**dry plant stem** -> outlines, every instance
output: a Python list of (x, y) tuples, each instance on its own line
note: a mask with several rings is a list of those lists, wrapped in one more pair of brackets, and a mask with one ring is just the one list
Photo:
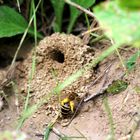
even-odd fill
[(140, 110), (138, 110), (138, 115), (136, 119), (135, 120), (135, 124), (133, 126), (132, 131), (130, 135), (130, 140), (133, 140), (133, 137), (137, 129), (139, 128), (140, 124)]
[(111, 66), (112, 66), (113, 62), (110, 64), (108, 65), (110, 66), (106, 66), (108, 67), (104, 70), (103, 74), (99, 75), (99, 77), (91, 84), (90, 85), (88, 88), (89, 88), (95, 84), (101, 77), (105, 76), (103, 80), (99, 89), (99, 92), (98, 90), (96, 94), (93, 94), (85, 99), (84, 98), (84, 102), (86, 102), (94, 98), (95, 97), (96, 97), (101, 94), (103, 93), (103, 91), (107, 88), (103, 88), (107, 78), (107, 73), (108, 73)]
[[(127, 70), (121, 56), (119, 52), (118, 48), (116, 48), (116, 51), (119, 58), (123, 67), (126, 72), (127, 72)], [(110, 39), (113, 46), (115, 44), (113, 40), (114, 39)]]
[(5, 76), (3, 78), (2, 82), (0, 84), (0, 89), (1, 89), (12, 81), (15, 75), (15, 73), (14, 75), (15, 69), (18, 64), (19, 63), (15, 63), (11, 65), (7, 71)]
[(86, 9), (75, 3), (70, 0), (64, 0), (66, 3), (70, 5), (75, 7), (81, 11), (85, 13), (93, 18), (95, 18), (95, 15), (93, 13)]
[(61, 138), (65, 137), (66, 136), (59, 131), (59, 130), (54, 127), (53, 126), (52, 130), (57, 136)]
[(127, 70), (124, 63), (122, 58), (120, 54), (118, 49), (116, 49), (117, 54), (120, 60), (123, 67), (126, 72), (127, 72)]
[[(54, 127), (51, 128), (53, 129), (51, 129), (53, 133), (57, 135), (57, 136), (61, 138), (65, 137), (66, 136), (59, 131), (59, 130)], [(44, 137), (44, 134), (42, 134), (36, 133), (36, 136), (40, 137)]]
[(19, 12), (21, 12), (19, 0), (17, 0), (17, 4)]
[(95, 79), (93, 83), (92, 83), (87, 87), (88, 89), (99, 81), (100, 79), (101, 78), (107, 73), (109, 68), (110, 68), (113, 63), (112, 61), (112, 63), (108, 65), (101, 75), (100, 75)]
[[(91, 24), (89, 29), (87, 29), (89, 30), (85, 32), (80, 35), (80, 36), (78, 37), (83, 36), (83, 40), (84, 44), (88, 44), (90, 39), (90, 36), (91, 32), (101, 29), (99, 28), (101, 27), (97, 27), (95, 26), (97, 22), (96, 21), (94, 18)], [(96, 27), (96, 28), (95, 29), (95, 27)]]
[[(105, 87), (104, 89), (104, 86), (106, 82), (107, 78), (107, 74), (106, 74), (101, 84), (99, 90), (95, 93), (97, 94), (93, 94), (85, 99), (84, 98), (84, 102), (86, 102), (102, 94), (106, 89)], [(108, 86), (107, 85), (107, 87), (108, 87)]]
[(92, 99), (97, 97), (98, 96), (102, 95), (104, 92), (109, 86), (110, 85), (111, 85), (113, 81), (115, 81), (119, 79), (121, 79), (125, 76), (125, 72), (124, 71), (121, 75), (121, 77), (120, 75), (117, 79), (113, 79), (113, 80), (109, 82), (105, 85), (102, 86), (102, 89), (101, 89), (95, 93), (85, 99), (84, 102), (86, 102)]
[(96, 31), (102, 28), (99, 27), (97, 27), (86, 31), (81, 34), (79, 35), (81, 36), (85, 36), (83, 35), (89, 34), (94, 31)]
[(82, 139), (88, 140), (86, 136), (79, 130), (75, 127), (73, 128), (84, 138)]

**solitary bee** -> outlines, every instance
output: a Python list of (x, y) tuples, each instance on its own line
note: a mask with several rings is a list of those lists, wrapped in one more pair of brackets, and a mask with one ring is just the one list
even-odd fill
[(71, 93), (70, 95), (62, 100), (60, 104), (61, 106), (61, 112), (62, 116), (72, 115), (74, 112), (77, 106), (80, 101), (80, 96), (79, 98), (78, 94), (74, 93)]

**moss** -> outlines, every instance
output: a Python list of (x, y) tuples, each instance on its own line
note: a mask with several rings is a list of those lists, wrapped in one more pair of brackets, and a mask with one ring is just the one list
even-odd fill
[(117, 80), (115, 81), (107, 88), (106, 92), (109, 93), (115, 94), (119, 93), (123, 91), (128, 87), (128, 83), (125, 81), (121, 80)]

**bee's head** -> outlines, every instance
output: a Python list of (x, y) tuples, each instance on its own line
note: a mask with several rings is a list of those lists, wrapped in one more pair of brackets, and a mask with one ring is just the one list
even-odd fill
[(69, 95), (69, 99), (70, 101), (75, 100), (75, 99), (77, 96), (77, 94), (76, 93), (72, 93)]

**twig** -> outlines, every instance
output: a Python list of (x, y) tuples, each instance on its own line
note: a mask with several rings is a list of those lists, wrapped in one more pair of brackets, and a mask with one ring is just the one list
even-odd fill
[[(50, 130), (45, 132), (47, 133), (44, 135), (43, 135), (45, 140), (46, 137), (48, 138), (49, 135), (52, 130), (57, 136), (61, 137), (61, 138), (65, 136), (64, 134), (60, 133), (57, 129), (53, 127), (57, 120), (60, 114), (60, 112), (59, 112), (52, 121), (48, 124), (47, 125), (46, 131), (48, 129)], [(47, 135), (48, 136), (46, 136), (46, 135)]]
[(95, 18), (95, 15), (93, 13), (86, 9), (75, 3), (70, 0), (63, 0), (70, 5), (75, 7), (81, 11), (87, 14), (93, 18)]
[(90, 39), (90, 35), (92, 32), (100, 29), (101, 28), (96, 26), (97, 22), (94, 18), (89, 28), (87, 29), (89, 30), (79, 35), (79, 37), (82, 37), (83, 35), (83, 40), (84, 44), (88, 44)]
[(140, 110), (138, 110), (138, 115), (135, 120), (135, 124), (133, 126), (132, 131), (130, 135), (130, 140), (132, 140), (134, 135), (136, 131), (139, 127), (140, 123)]
[(17, 63), (14, 63), (14, 64), (10, 66), (6, 73), (6, 74), (3, 78), (3, 80), (0, 84), (0, 89), (7, 85), (7, 84), (11, 82), (11, 81), (14, 77), (15, 67), (16, 69)]
[[(104, 91), (108, 87), (108, 85), (104, 87), (104, 84), (105, 84), (107, 78), (107, 74), (109, 70), (112, 65), (114, 63), (112, 62), (111, 64), (109, 64), (103, 72), (93, 83), (89, 85), (88, 89), (89, 88), (94, 85), (102, 77), (105, 75), (105, 78), (103, 79), (102, 83), (98, 91), (96, 92), (96, 94), (93, 94), (85, 99), (84, 99), (84, 102), (86, 102), (94, 98), (95, 97), (99, 96), (100, 94), (102, 94)], [(110, 84), (110, 83), (107, 83)], [(104, 88), (103, 87), (104, 87)]]
[(73, 128), (86, 140), (88, 140), (86, 136), (79, 130), (75, 127)]
[(94, 94), (94, 93), (90, 96), (85, 99), (84, 98), (84, 102), (86, 102), (100, 95), (105, 91), (108, 86), (108, 85), (104, 87), (104, 86), (106, 82), (107, 76), (106, 72), (105, 74), (106, 74), (102, 82), (98, 91)]
[(79, 35), (81, 36), (85, 36), (83, 35), (89, 34), (94, 31), (96, 31), (100, 29), (100, 27), (97, 27), (86, 31), (81, 34)]
[(59, 130), (54, 127), (53, 126), (52, 130), (56, 135), (60, 137), (61, 138), (66, 136), (59, 131)]
[(124, 77), (125, 75), (125, 73), (123, 73), (118, 77), (116, 78), (118, 79), (114, 79), (106, 84), (105, 87), (103, 84), (103, 88), (98, 91), (95, 93), (94, 93), (90, 96), (85, 99), (84, 98), (84, 102), (86, 102), (94, 98), (103, 94), (104, 92), (109, 86), (110, 85), (114, 82), (112, 81), (117, 81), (115, 80), (120, 79)]
[(19, 12), (21, 12), (19, 0), (17, 0), (17, 4)]
[(93, 82), (87, 87), (88, 89), (99, 81), (97, 80), (101, 80), (99, 79), (101, 78), (107, 73), (109, 68), (110, 68), (113, 63), (113, 62), (107, 66), (101, 75), (98, 76), (94, 81), (95, 82)]
[[(57, 136), (61, 138), (65, 137), (65, 135), (59, 131), (59, 130), (54, 127), (51, 128), (51, 129), (53, 133), (57, 135)], [(45, 134), (36, 133), (35, 135), (39, 137), (42, 137), (43, 139), (44, 135)]]

